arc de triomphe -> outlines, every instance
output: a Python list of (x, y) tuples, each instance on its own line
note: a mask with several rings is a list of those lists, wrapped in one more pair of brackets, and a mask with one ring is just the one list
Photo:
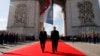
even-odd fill
[[(83, 33), (95, 32), (100, 33), (100, 21), (99, 23), (100, 19), (99, 19), (100, 17), (99, 4), (98, 0), (53, 0), (53, 3), (55, 3), (61, 6), (62, 8), (62, 13), (64, 13), (64, 24), (65, 34), (66, 36), (71, 35), (75, 35)], [(45, 7), (44, 5), (46, 0), (11, 0), (10, 5), (9, 15), (7, 29), (8, 31), (15, 32), (20, 34), (24, 34), (27, 35), (32, 36), (34, 35), (36, 40), (37, 38), (38, 40), (38, 36), (40, 29), (43, 25), (43, 23), (39, 21), (40, 17), (39, 18), (40, 14), (40, 10), (41, 10)]]

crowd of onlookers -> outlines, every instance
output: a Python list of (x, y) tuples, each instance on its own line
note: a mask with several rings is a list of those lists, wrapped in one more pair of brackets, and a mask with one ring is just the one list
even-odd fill
[(65, 40), (66, 41), (78, 42), (82, 42), (95, 43), (93, 44), (98, 43), (100, 42), (100, 33), (97, 33), (93, 32), (91, 33), (87, 33), (86, 35), (86, 33), (78, 35), (75, 35), (63, 37), (61, 39)]
[(23, 42), (29, 40), (34, 40), (34, 36), (25, 36), (24, 34), (20, 34), (11, 32), (4, 31), (0, 31), (0, 44), (15, 44), (19, 42)]
[[(35, 38), (34, 36), (25, 36), (24, 34), (20, 34), (11, 32), (4, 31), (0, 31), (0, 44), (15, 44), (19, 42), (23, 42), (29, 40), (29, 41), (32, 40), (32, 41), (36, 39)], [(78, 35), (64, 36), (66, 37), (62, 36), (60, 37), (62, 40), (74, 42), (82, 42), (95, 43), (93, 44), (98, 43), (100, 43), (100, 33), (97, 33), (94, 32), (90, 33), (86, 34), (86, 33)]]

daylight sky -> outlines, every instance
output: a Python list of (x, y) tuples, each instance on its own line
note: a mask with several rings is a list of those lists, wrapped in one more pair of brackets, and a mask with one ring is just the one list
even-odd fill
[[(9, 10), (10, 0), (0, 0), (0, 30), (6, 30), (7, 25), (8, 15)], [(54, 5), (54, 10), (53, 8), (54, 12), (54, 15), (53, 13), (54, 19), (54, 26), (55, 26), (58, 28), (56, 29), (60, 31), (60, 34), (64, 33), (63, 32), (63, 27), (62, 18), (61, 7), (55, 4)], [(45, 23), (44, 25), (46, 30), (48, 33), (49, 35), (52, 29), (52, 27), (53, 25)], [(100, 1), (100, 0), (99, 0), (99, 1)]]
[(7, 24), (8, 15), (9, 9), (10, 0), (0, 0), (0, 30), (6, 30)]

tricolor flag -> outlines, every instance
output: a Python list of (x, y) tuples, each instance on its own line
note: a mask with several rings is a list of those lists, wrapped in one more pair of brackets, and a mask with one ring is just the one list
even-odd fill
[(45, 8), (44, 9), (40, 11), (40, 20), (41, 22), (45, 22), (51, 24), (53, 24), (53, 7), (52, 0), (46, 0)]

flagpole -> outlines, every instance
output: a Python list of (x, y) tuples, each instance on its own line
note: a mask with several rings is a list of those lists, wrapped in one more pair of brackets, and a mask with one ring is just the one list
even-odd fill
[[(53, 18), (53, 2), (55, 1), (51, 0), (51, 4), (52, 10), (52, 20)], [(52, 25), (53, 25), (53, 24), (52, 23)]]

